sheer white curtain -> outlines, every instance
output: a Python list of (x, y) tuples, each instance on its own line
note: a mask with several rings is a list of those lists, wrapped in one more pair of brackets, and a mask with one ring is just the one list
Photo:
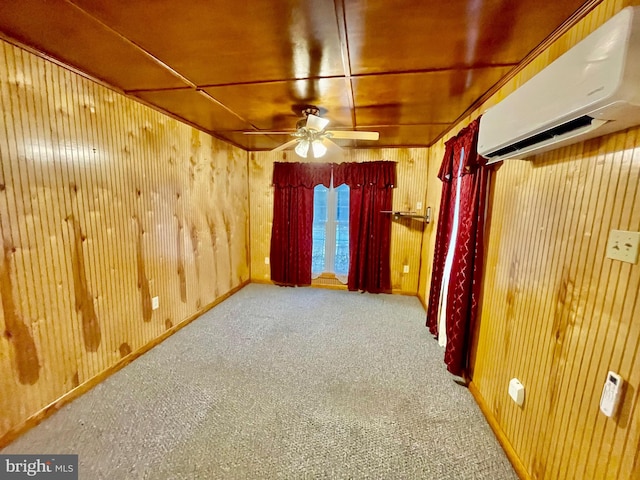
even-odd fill
[[(448, 299), (448, 286), (453, 264), (453, 260), (459, 228), (461, 182), (457, 182), (453, 221), (451, 237), (447, 252), (444, 269), (439, 303), (438, 324), (438, 342), (440, 346), (445, 347), (447, 342), (446, 327), (446, 307)], [(457, 175), (459, 177), (463, 166), (464, 148), (461, 148), (460, 159)]]

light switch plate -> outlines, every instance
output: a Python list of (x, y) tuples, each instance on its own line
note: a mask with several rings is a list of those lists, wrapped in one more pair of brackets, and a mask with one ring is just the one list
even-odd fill
[(403, 273), (409, 273), (409, 265), (404, 265), (403, 268)]
[(152, 297), (152, 310), (155, 310), (159, 308), (159, 298), (157, 295), (156, 297)]
[(269, 265), (270, 263), (270, 259), (269, 257), (265, 257), (264, 261), (265, 265)]
[(416, 205), (416, 210), (418, 211), (422, 210), (422, 206), (423, 206), (422, 202), (417, 202)]
[(638, 254), (640, 242), (640, 232), (635, 232), (616, 230), (611, 230), (608, 241), (606, 254), (607, 258), (621, 261), (636, 264), (638, 260)]

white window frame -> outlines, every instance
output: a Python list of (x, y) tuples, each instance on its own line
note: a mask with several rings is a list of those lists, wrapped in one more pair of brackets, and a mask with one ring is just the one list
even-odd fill
[(348, 279), (348, 274), (339, 274), (335, 272), (335, 260), (337, 233), (337, 211), (338, 207), (337, 203), (338, 195), (337, 189), (333, 186), (333, 177), (327, 191), (327, 203), (326, 205), (327, 219), (325, 223), (324, 268), (322, 272), (312, 272), (312, 278), (315, 279), (323, 275), (334, 275), (341, 283), (346, 284)]

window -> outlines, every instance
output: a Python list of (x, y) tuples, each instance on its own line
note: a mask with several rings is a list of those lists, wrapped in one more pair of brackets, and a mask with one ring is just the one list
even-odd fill
[(349, 187), (344, 184), (336, 188), (319, 185), (314, 188), (313, 246), (312, 259), (312, 276), (316, 278), (323, 273), (332, 273), (345, 284), (349, 265)]

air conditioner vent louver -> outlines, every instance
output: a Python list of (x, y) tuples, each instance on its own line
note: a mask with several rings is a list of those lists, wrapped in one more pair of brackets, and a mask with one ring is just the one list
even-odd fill
[(478, 152), (492, 163), (511, 158), (524, 158), (550, 150), (621, 130), (640, 124), (640, 25), (640, 6), (629, 6), (621, 11), (500, 102), (485, 112), (480, 121), (478, 141)]
[(520, 141), (491, 153), (485, 154), (486, 158), (500, 157), (510, 153), (520, 151), (532, 146), (554, 138), (583, 128), (592, 124), (593, 117), (586, 115), (569, 121), (550, 129)]

